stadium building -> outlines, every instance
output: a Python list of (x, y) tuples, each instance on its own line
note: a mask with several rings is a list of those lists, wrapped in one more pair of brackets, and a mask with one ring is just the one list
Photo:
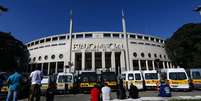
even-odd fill
[(165, 41), (158, 37), (137, 33), (132, 33), (126, 32), (126, 28), (125, 19), (123, 15), (122, 19), (123, 31), (121, 32), (78, 32), (74, 33), (72, 30), (72, 17), (70, 23), (70, 32), (66, 34), (54, 35), (37, 39), (27, 43), (26, 44), (30, 53), (30, 70), (36, 67), (40, 67), (42, 71), (43, 71), (45, 75), (66, 71), (67, 72), (75, 72), (83, 70), (86, 71), (106, 71), (106, 70), (118, 72), (134, 70), (157, 70), (163, 68), (172, 68), (174, 67), (171, 62), (167, 55), (164, 47)]

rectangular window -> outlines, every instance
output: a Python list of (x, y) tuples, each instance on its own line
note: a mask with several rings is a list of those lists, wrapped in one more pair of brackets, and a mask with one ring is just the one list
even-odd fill
[(66, 38), (66, 36), (59, 36), (59, 40), (65, 40)]
[(159, 42), (159, 39), (156, 38), (156, 42)]
[(111, 52), (106, 52), (105, 55), (105, 66), (106, 68), (110, 68), (111, 66)]
[(86, 52), (85, 55), (85, 70), (91, 70), (92, 66), (92, 53), (90, 52)]
[(154, 41), (154, 39), (155, 38), (151, 37), (151, 41)]
[(77, 70), (81, 70), (82, 62), (82, 53), (75, 53), (75, 69)]
[(76, 36), (77, 40), (79, 38), (83, 38), (83, 34), (77, 34)]
[(146, 40), (150, 40), (148, 39), (150, 38), (145, 36), (144, 39)]
[(133, 69), (135, 70), (139, 70), (139, 67), (138, 60), (133, 60)]
[(95, 52), (95, 67), (98, 68), (102, 68), (102, 53), (100, 52)]
[(52, 41), (54, 41), (58, 40), (58, 37), (54, 37), (53, 36)]
[(42, 39), (41, 41), (40, 39), (40, 43), (44, 43), (44, 39)]
[(119, 38), (119, 34), (113, 34), (113, 38)]
[(109, 33), (104, 33), (104, 35), (102, 36), (107, 37), (111, 37), (111, 34)]
[(39, 41), (37, 41), (36, 40), (35, 45), (39, 44)]
[(43, 73), (45, 76), (48, 75), (48, 63), (44, 63), (43, 66)]
[(137, 37), (138, 39), (142, 39), (142, 36), (138, 35)]
[(62, 72), (63, 72), (64, 68), (63, 70), (64, 66), (64, 62), (58, 62), (57, 65), (57, 73)]
[(51, 40), (51, 38), (48, 38), (47, 37), (46, 42), (50, 42)]
[(92, 38), (92, 34), (85, 34), (85, 38)]
[(131, 38), (135, 39), (135, 35), (130, 35), (130, 39)]

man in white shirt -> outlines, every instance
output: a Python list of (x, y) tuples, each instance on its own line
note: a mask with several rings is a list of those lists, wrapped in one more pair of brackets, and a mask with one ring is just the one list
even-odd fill
[(35, 70), (36, 71), (34, 71), (30, 74), (31, 84), (31, 90), (29, 98), (29, 101), (34, 101), (34, 96), (35, 98), (36, 96), (36, 100), (35, 101), (40, 101), (40, 96), (41, 88), (40, 90), (41, 83), (43, 76), (42, 71), (41, 73), (40, 68), (37, 67)]
[(111, 92), (111, 88), (109, 87), (107, 83), (103, 84), (106, 85), (101, 89), (102, 93), (102, 101), (110, 101)]

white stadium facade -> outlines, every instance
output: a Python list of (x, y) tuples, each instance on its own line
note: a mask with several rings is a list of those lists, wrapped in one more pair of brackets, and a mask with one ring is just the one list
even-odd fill
[(30, 42), (26, 43), (28, 49), (30, 53), (30, 71), (36, 67), (40, 67), (45, 75), (66, 71), (66, 72), (89, 71), (103, 71), (108, 70), (112, 71), (117, 72), (136, 70), (155, 70), (163, 68), (172, 68), (174, 67), (171, 62), (167, 55), (164, 47), (165, 41), (158, 37), (143, 34), (126, 32), (125, 20), (123, 16), (122, 18), (123, 32), (75, 32), (77, 33), (72, 32), (72, 18), (70, 21), (70, 31), (68, 34), (64, 34), (49, 36), (34, 40)]

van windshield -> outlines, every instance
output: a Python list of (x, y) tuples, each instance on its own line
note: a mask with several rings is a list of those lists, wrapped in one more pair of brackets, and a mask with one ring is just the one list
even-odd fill
[(58, 79), (59, 84), (60, 83), (71, 82), (72, 80), (72, 76), (70, 75), (60, 75)]
[(140, 73), (136, 73), (135, 76), (136, 81), (137, 80), (141, 80), (141, 76)]
[(128, 74), (128, 80), (134, 80), (134, 75), (132, 74)]
[(192, 74), (192, 78), (195, 79), (201, 79), (201, 72), (197, 71), (193, 71)]
[(183, 80), (187, 79), (187, 77), (185, 73), (183, 72), (174, 72), (169, 74), (169, 78), (173, 80)]
[(145, 75), (145, 79), (149, 79), (147, 80), (154, 79), (158, 79), (158, 74), (156, 73), (146, 73)]

